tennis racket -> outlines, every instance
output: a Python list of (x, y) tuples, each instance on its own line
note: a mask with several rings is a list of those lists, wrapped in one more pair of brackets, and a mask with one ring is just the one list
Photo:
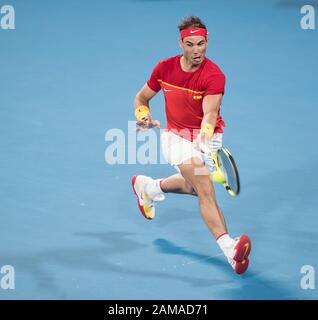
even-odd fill
[(239, 194), (240, 190), (240, 181), (238, 172), (236, 164), (233, 157), (228, 149), (224, 147), (218, 149), (217, 154), (216, 161), (216, 169), (222, 171), (225, 177), (225, 181), (223, 185), (227, 191), (231, 196), (236, 196)]
[(216, 152), (209, 152), (204, 145), (202, 150), (207, 154), (208, 154), (214, 165), (215, 169), (210, 175), (210, 179), (215, 182), (222, 183), (228, 193), (232, 196), (237, 196), (240, 192), (240, 181), (238, 171), (233, 157), (228, 149), (224, 147), (219, 148)]

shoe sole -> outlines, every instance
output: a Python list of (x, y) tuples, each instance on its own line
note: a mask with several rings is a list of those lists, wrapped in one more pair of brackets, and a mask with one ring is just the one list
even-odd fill
[(155, 217), (153, 216), (154, 217), (148, 216), (147, 216), (144, 209), (142, 205), (140, 205), (139, 197), (137, 193), (135, 187), (135, 183), (137, 178), (136, 174), (134, 177), (133, 175), (131, 182), (132, 182), (132, 186), (134, 193), (136, 196), (138, 201), (138, 205), (139, 209), (142, 214), (146, 219), (151, 220)]
[(240, 262), (237, 262), (235, 267), (235, 271), (238, 275), (239, 274), (245, 273), (248, 268), (249, 264), (249, 260), (247, 257), (246, 259)]
[(241, 262), (247, 259), (251, 251), (251, 243), (250, 238), (246, 235), (242, 235), (240, 238), (239, 242), (235, 245), (236, 252), (233, 258), (236, 262)]

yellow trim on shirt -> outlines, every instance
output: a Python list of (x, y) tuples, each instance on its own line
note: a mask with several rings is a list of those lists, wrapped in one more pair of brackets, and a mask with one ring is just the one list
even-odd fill
[(158, 82), (171, 87), (174, 88), (190, 92), (190, 93), (201, 94), (205, 93), (205, 91), (196, 91), (186, 88), (181, 87), (174, 85), (170, 84), (159, 79), (158, 78)]

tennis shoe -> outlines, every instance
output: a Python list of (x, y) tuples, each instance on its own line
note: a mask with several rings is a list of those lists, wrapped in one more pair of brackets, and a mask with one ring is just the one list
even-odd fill
[(251, 249), (251, 243), (250, 238), (246, 235), (242, 235), (239, 237), (234, 239), (235, 241), (232, 250), (230, 250), (228, 257), (227, 255), (228, 261), (236, 273), (241, 274), (245, 272), (248, 268), (249, 264), (249, 260), (248, 257), (250, 253)]
[(142, 175), (132, 176), (132, 185), (134, 192), (137, 197), (138, 201), (138, 206), (140, 211), (145, 218), (150, 220), (154, 218), (155, 216), (155, 209), (154, 205), (155, 201), (163, 200), (160, 198), (152, 198), (148, 195), (145, 192), (147, 184), (152, 182), (153, 180), (152, 178), (145, 176)]

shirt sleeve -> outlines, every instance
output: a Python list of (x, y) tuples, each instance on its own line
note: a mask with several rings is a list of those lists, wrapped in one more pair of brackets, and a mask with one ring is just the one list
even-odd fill
[(151, 89), (156, 92), (160, 91), (161, 87), (159, 82), (158, 81), (160, 78), (161, 80), (161, 63), (159, 62), (155, 67), (148, 81), (147, 80), (147, 84), (150, 88)]
[(207, 82), (207, 86), (206, 91), (204, 94), (205, 97), (207, 95), (224, 94), (225, 89), (225, 85), (226, 79), (224, 74), (222, 73), (211, 76), (211, 77), (208, 78)]

